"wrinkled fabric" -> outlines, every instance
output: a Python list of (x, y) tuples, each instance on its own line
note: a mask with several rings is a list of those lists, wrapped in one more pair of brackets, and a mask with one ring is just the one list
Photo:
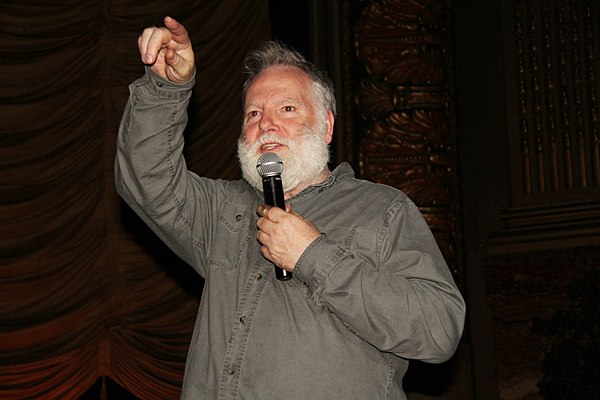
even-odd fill
[[(198, 73), (204, 77), (190, 101), (203, 105), (191, 113), (186, 135), (189, 167), (211, 176), (239, 178), (235, 155), (241, 85), (244, 79), (240, 66), (246, 53), (272, 36), (268, 0), (191, 0), (147, 1), (115, 0), (37, 1), (2, 0), (0, 4), (0, 167), (0, 400), (47, 399), (73, 400), (98, 392), (103, 380), (107, 382), (107, 397), (114, 400), (113, 391), (125, 390), (137, 398), (147, 400), (172, 400), (180, 398), (185, 362), (200, 297), (191, 291), (203, 283), (190, 269), (173, 267), (182, 264), (116, 196), (112, 174), (117, 129), (128, 94), (128, 84), (144, 72), (136, 40), (146, 26), (159, 26), (166, 15), (174, 17), (186, 27), (200, 61)], [(227, 148), (231, 151), (215, 153), (214, 148)]]
[(130, 97), (120, 127), (115, 165), (116, 189), (132, 208), (170, 248), (206, 279), (186, 366), (182, 399), (406, 399), (401, 384), (410, 359), (441, 363), (453, 355), (462, 333), (465, 313), (464, 302), (429, 229), (418, 209), (400, 190), (356, 179), (350, 166), (342, 162), (325, 182), (307, 189), (289, 200), (294, 211), (315, 224), (322, 233), (305, 251), (297, 263), (292, 281), (276, 281), (273, 265), (261, 255), (256, 237), (257, 206), (263, 203), (262, 195), (242, 180), (227, 181), (202, 178), (187, 170), (182, 153), (184, 142), (182, 134), (187, 121), (186, 111), (193, 83), (180, 86), (164, 81), (149, 71), (130, 86)]

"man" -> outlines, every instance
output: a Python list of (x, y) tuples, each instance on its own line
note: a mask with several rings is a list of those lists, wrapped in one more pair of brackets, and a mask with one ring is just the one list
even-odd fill
[[(183, 399), (406, 399), (401, 383), (410, 358), (442, 363), (454, 353), (462, 332), (465, 306), (430, 231), (415, 205), (400, 190), (355, 179), (349, 164), (343, 163), (332, 172), (327, 167), (329, 145), (333, 133), (335, 101), (330, 83), (298, 54), (273, 42), (246, 58), (248, 80), (244, 88), (244, 118), (238, 149), (244, 180), (228, 181), (205, 179), (187, 170), (182, 154), (186, 109), (194, 81), (194, 55), (186, 29), (175, 20), (166, 17), (164, 27), (145, 29), (138, 42), (142, 60), (147, 64), (146, 75), (130, 86), (131, 95), (121, 123), (115, 169), (118, 192), (159, 237), (206, 279), (200, 307), (188, 355), (182, 393)], [(264, 206), (261, 181), (256, 171), (257, 158), (264, 152), (276, 152), (284, 162), (283, 181), (288, 210)], [(283, 282), (275, 278), (274, 265), (293, 273), (293, 279)]]

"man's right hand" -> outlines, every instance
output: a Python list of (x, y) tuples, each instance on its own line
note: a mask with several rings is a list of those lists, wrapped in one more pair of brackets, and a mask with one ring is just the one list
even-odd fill
[(194, 76), (194, 53), (192, 47), (191, 41), (184, 26), (171, 17), (165, 17), (164, 22), (164, 27), (156, 28), (158, 27), (146, 28), (138, 39), (138, 46), (142, 60), (146, 65), (150, 65), (152, 70), (162, 77), (174, 83), (181, 84), (189, 82)]

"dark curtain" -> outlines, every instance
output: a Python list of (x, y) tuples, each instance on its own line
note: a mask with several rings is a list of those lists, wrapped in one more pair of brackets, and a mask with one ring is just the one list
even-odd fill
[(128, 94), (127, 85), (143, 73), (135, 40), (145, 26), (160, 24), (165, 14), (179, 19), (189, 30), (197, 53), (198, 73), (186, 136), (189, 168), (207, 176), (229, 178), (238, 176), (235, 148), (240, 122), (241, 63), (245, 53), (269, 36), (268, 0), (142, 1), (124, 0), (42, 1), (2, 0), (0, 8), (0, 399), (75, 399), (85, 392), (100, 376), (110, 377), (136, 396), (145, 399), (178, 399), (187, 350), (203, 282), (166, 249), (114, 194), (113, 159), (118, 124)]

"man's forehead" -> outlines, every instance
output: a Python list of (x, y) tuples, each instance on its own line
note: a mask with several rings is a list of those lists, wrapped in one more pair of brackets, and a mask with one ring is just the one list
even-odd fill
[(275, 65), (267, 68), (257, 75), (252, 81), (249, 86), (249, 91), (257, 85), (281, 81), (291, 81), (302, 86), (310, 86), (311, 82), (309, 75), (304, 71), (297, 67), (288, 65)]
[(246, 95), (245, 101), (248, 106), (256, 101), (263, 101), (265, 96), (272, 102), (280, 103), (293, 101), (303, 103), (308, 100), (311, 93), (311, 80), (305, 72), (296, 67), (288, 66), (274, 66), (269, 68), (257, 75), (249, 86)]

